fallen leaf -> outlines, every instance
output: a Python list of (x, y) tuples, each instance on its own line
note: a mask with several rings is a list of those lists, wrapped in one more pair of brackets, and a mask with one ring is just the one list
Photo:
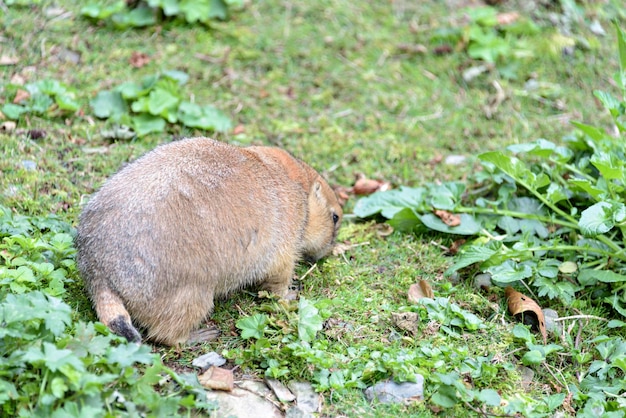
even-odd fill
[(453, 52), (453, 47), (447, 44), (443, 44), (443, 45), (438, 46), (433, 49), (433, 53), (436, 55), (444, 55), (449, 54)]
[(390, 183), (379, 180), (372, 179), (368, 179), (363, 173), (359, 173), (356, 180), (354, 185), (352, 188), (352, 192), (357, 195), (368, 195), (378, 191), (385, 191), (390, 189)]
[(332, 187), (338, 200), (339, 205), (343, 207), (349, 199), (350, 197), (350, 190), (342, 186), (337, 185), (337, 186)]
[(392, 312), (392, 323), (397, 327), (401, 329), (409, 332), (413, 335), (416, 335), (418, 331), (418, 325), (419, 315), (415, 312), (406, 312), (398, 313)]
[(5, 121), (7, 122), (3, 122), (0, 126), (0, 132), (4, 132), (5, 133), (14, 131), (16, 127), (16, 122), (12, 121)]
[(428, 52), (428, 49), (422, 44), (397, 44), (397, 49), (401, 52), (412, 54), (424, 54)]
[(452, 255), (456, 255), (463, 244), (465, 244), (466, 240), (467, 239), (458, 239), (453, 242), (448, 249), (448, 254)]
[(540, 306), (532, 299), (508, 286), (505, 291), (507, 298), (509, 312), (514, 316), (524, 313), (524, 323), (536, 326), (539, 330), (543, 338), (544, 344), (547, 344), (547, 333), (545, 325), (545, 320), (543, 312)]
[(244, 125), (240, 124), (233, 129), (233, 135), (238, 135), (244, 133), (245, 131)]
[(446, 225), (451, 226), (457, 226), (461, 224), (461, 219), (460, 215), (456, 215), (444, 210), (442, 210), (436, 209), (435, 211), (434, 209), (434, 214), (442, 220)]
[(146, 54), (142, 52), (134, 51), (133, 51), (130, 58), (130, 63), (132, 67), (136, 68), (140, 68), (146, 66), (151, 60), (151, 58)]
[(518, 12), (508, 12), (504, 13), (501, 13), (496, 16), (496, 19), (499, 25), (507, 25), (512, 23), (516, 21), (520, 16)]
[(234, 387), (234, 378), (232, 370), (229, 370), (213, 366), (211, 366), (206, 372), (198, 376), (198, 380), (202, 385), (204, 387), (208, 389), (228, 391), (232, 391)]
[(10, 65), (14, 65), (18, 63), (19, 61), (17, 57), (7, 55), (4, 55), (0, 56), (0, 65), (5, 66)]
[(436, 165), (440, 164), (443, 160), (443, 155), (441, 154), (437, 154), (427, 163), (430, 165)]
[(409, 301), (413, 303), (417, 303), (420, 299), (425, 298), (434, 298), (434, 294), (432, 288), (428, 282), (423, 280), (421, 280), (416, 283), (410, 286), (408, 292), (408, 297)]
[(20, 89), (18, 89), (14, 98), (13, 101), (14, 104), (17, 104), (29, 98), (30, 98), (30, 93), (27, 92), (27, 91)]

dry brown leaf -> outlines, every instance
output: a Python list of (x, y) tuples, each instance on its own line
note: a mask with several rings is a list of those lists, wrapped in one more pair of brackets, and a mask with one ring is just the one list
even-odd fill
[(9, 65), (14, 65), (18, 63), (19, 61), (17, 57), (7, 55), (4, 55), (0, 56), (0, 65), (4, 66)]
[(461, 224), (461, 220), (460, 215), (456, 215), (444, 210), (442, 210), (436, 209), (435, 211), (434, 209), (434, 214), (440, 218), (446, 225), (451, 226), (457, 226)]
[(409, 301), (413, 303), (417, 303), (420, 299), (425, 298), (434, 298), (434, 294), (432, 288), (428, 282), (423, 280), (421, 280), (416, 283), (410, 286), (408, 292), (408, 297)]
[(142, 52), (134, 51), (133, 51), (131, 56), (130, 59), (130, 63), (132, 67), (136, 68), (140, 68), (146, 66), (151, 60), (151, 58), (146, 54)]
[(245, 128), (244, 125), (240, 124), (233, 129), (233, 135), (237, 135), (241, 134), (245, 132)]
[(232, 370), (229, 370), (213, 366), (211, 366), (205, 373), (198, 375), (198, 379), (202, 386), (208, 389), (228, 391), (232, 391), (234, 387), (234, 378)]
[(350, 190), (342, 186), (337, 185), (339, 186), (334, 186), (333, 189), (335, 193), (338, 200), (338, 203), (343, 207), (348, 200), (350, 196), (350, 194), (349, 196)]
[(501, 13), (496, 16), (496, 17), (498, 24), (503, 25), (507, 25), (512, 23), (516, 21), (520, 16), (518, 12), (507, 12), (505, 13)]
[(418, 331), (418, 327), (419, 315), (415, 312), (406, 312), (398, 313), (392, 312), (392, 323), (396, 326), (401, 329), (409, 332), (413, 335), (416, 335)]
[(3, 122), (0, 126), (0, 132), (5, 132), (3, 133), (15, 131), (14, 130), (16, 129), (16, 122), (12, 121), (5, 121), (7, 122)]
[(30, 98), (30, 93), (27, 92), (27, 91), (20, 89), (18, 89), (14, 98), (13, 101), (14, 104), (17, 104), (29, 98)]
[(466, 240), (467, 239), (458, 239), (453, 242), (448, 249), (448, 253), (451, 255), (456, 255), (463, 244), (465, 244)]
[[(544, 344), (547, 344), (547, 333), (545, 325), (545, 320), (543, 312), (540, 306), (532, 299), (508, 286), (505, 291), (507, 298), (509, 312), (514, 316), (525, 313), (524, 319), (526, 324), (529, 317), (532, 325), (536, 325), (540, 332), (543, 338)], [(529, 312), (535, 315), (528, 315)]]

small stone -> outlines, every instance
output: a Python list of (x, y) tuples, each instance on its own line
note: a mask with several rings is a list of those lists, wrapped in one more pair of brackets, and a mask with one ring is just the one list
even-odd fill
[(296, 406), (290, 408), (286, 411), (285, 418), (314, 418), (313, 414), (304, 411), (300, 408)]
[(480, 273), (482, 274), (478, 274), (474, 277), (474, 281), (473, 283), (475, 288), (478, 289), (487, 289), (492, 286), (491, 278), (491, 274), (487, 273)]
[(420, 401), (424, 399), (423, 392), (424, 384), (424, 380), (423, 376), (419, 374), (415, 374), (416, 382), (409, 382), (397, 383), (390, 379), (380, 382), (373, 386), (366, 389), (365, 394), (369, 401), (377, 400), (382, 403), (396, 403), (403, 402), (407, 400)]
[(450, 155), (445, 158), (444, 163), (448, 165), (455, 165), (453, 166), (462, 165), (466, 163), (467, 157), (462, 155)]
[(545, 327), (548, 332), (560, 332), (560, 324), (555, 320), (559, 318), (558, 314), (555, 310), (548, 308), (542, 310), (544, 315), (544, 321)]
[(234, 387), (234, 378), (232, 370), (228, 370), (212, 366), (204, 373), (198, 376), (198, 380), (202, 386), (208, 389), (230, 391), (232, 391)]
[(291, 402), (296, 399), (295, 395), (282, 383), (279, 380), (275, 379), (266, 378), (265, 381), (268, 386), (274, 393), (278, 399), (282, 402)]
[(260, 381), (256, 380), (245, 379), (245, 380), (237, 382), (237, 386), (240, 388), (248, 391), (254, 394), (263, 398), (272, 400), (276, 400), (273, 393), (267, 385)]
[(283, 414), (272, 402), (244, 389), (238, 388), (234, 388), (233, 392), (207, 391), (207, 400), (212, 401), (217, 401), (219, 407), (212, 416), (229, 417), (229, 416), (242, 418), (247, 417), (282, 418)]
[(302, 382), (290, 381), (287, 386), (296, 397), (296, 401), (297, 407), (305, 413), (314, 413), (318, 411), (320, 407), (320, 401), (319, 396), (313, 389), (312, 385), (307, 382)]
[(192, 365), (201, 369), (205, 370), (212, 366), (220, 367), (226, 363), (226, 360), (222, 356), (215, 352), (209, 352), (197, 358), (192, 361)]
[(531, 369), (527, 367), (523, 366), (519, 366), (517, 370), (521, 373), (522, 380), (521, 384), (523, 389), (528, 390), (530, 386), (532, 383), (534, 376), (534, 371)]
[(590, 31), (596, 35), (601, 36), (605, 36), (606, 34), (605, 30), (604, 29), (598, 20), (594, 20), (589, 26)]
[(28, 171), (32, 171), (36, 170), (37, 166), (37, 165), (34, 161), (30, 160), (24, 160), (20, 163), (22, 163), (23, 168), (27, 170)]

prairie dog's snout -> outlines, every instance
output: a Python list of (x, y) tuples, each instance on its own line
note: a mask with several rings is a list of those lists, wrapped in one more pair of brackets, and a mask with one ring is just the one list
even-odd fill
[(191, 138), (160, 146), (122, 169), (108, 180), (87, 204), (80, 217), (77, 237), (78, 265), (100, 320), (117, 333), (135, 342), (141, 339), (132, 322), (146, 329), (148, 338), (170, 345), (187, 341), (191, 333), (212, 311), (214, 298), (255, 283), (282, 296), (287, 293), (296, 262), (304, 257), (315, 260), (328, 254), (334, 242), (343, 214), (334, 192), (314, 169), (280, 149), (268, 147), (237, 147), (206, 138)]

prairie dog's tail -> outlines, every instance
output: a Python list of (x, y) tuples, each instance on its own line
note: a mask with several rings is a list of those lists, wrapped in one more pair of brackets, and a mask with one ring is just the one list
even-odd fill
[(112, 331), (116, 334), (124, 337), (130, 342), (141, 343), (141, 336), (137, 330), (133, 327), (129, 314), (119, 296), (108, 288), (99, 288), (92, 297), (99, 320), (107, 326)]

